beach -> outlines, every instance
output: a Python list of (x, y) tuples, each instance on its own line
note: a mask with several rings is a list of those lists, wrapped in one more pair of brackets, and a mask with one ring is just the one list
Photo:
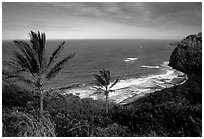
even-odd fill
[[(117, 104), (124, 105), (133, 102), (142, 97), (150, 93), (152, 93), (156, 91), (159, 91), (163, 89), (172, 87), (176, 85), (182, 84), (187, 80), (187, 76), (183, 73), (176, 70), (168, 66), (168, 62), (164, 62), (159, 68), (161, 68), (164, 72), (160, 74), (154, 74), (142, 77), (136, 78), (132, 78), (124, 80), (119, 80), (119, 81), (112, 89), (115, 91), (109, 93), (109, 100)], [(99, 94), (95, 94), (93, 93), (97, 91), (94, 87), (94, 85), (85, 85), (85, 84), (78, 87), (73, 87), (75, 88), (65, 90), (65, 95), (67, 94), (71, 94), (79, 96), (81, 98), (91, 98), (95, 100), (105, 100), (105, 96), (103, 93)], [(154, 67), (157, 68), (157, 67), (158, 66)], [(148, 68), (151, 66), (147, 67)]]

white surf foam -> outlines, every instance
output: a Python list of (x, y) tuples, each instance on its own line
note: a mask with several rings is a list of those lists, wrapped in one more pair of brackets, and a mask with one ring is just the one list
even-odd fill
[(144, 68), (148, 68), (157, 69), (160, 67), (158, 66), (148, 66), (144, 65), (140, 67)]
[[(109, 99), (115, 102), (115, 103), (119, 103), (123, 104), (128, 103), (136, 97), (160, 90), (163, 88), (168, 88), (178, 84), (179, 83), (172, 82), (173, 79), (178, 78), (182, 78), (184, 79), (183, 83), (185, 82), (186, 76), (182, 76), (182, 77), (179, 75), (184, 75), (184, 73), (175, 70), (170, 67), (169, 67), (167, 62), (165, 62), (159, 67), (165, 72), (158, 74), (150, 75), (138, 78), (133, 78), (129, 79), (121, 80), (112, 88), (111, 89), (115, 90), (114, 92), (110, 92), (109, 95)], [(71, 94), (77, 95), (81, 98), (91, 97), (92, 98), (96, 100), (99, 99), (103, 99), (106, 97), (102, 94), (98, 94), (92, 95), (97, 89), (93, 87), (95, 86), (85, 86), (85, 85), (80, 87), (71, 89), (66, 91), (67, 94), (73, 93)]]
[(130, 57), (131, 58), (127, 58), (123, 61), (128, 62), (132, 62), (138, 60), (138, 58)]

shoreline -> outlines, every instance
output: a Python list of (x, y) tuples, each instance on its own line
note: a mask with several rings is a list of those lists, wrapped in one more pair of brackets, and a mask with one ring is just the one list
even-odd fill
[[(138, 100), (145, 97), (148, 97), (150, 94), (155, 93), (159, 91), (161, 91), (165, 89), (169, 89), (183, 84), (189, 79), (185, 73), (186, 79), (180, 83), (178, 83), (172, 86), (166, 88), (158, 89), (152, 92), (148, 93), (144, 93), (141, 95), (136, 96), (138, 97), (134, 96), (132, 96), (137, 98), (132, 98), (133, 99), (135, 100), (132, 100), (123, 104), (118, 104), (123, 106), (128, 105), (132, 103), (133, 103)], [(130, 99), (131, 99), (131, 98), (127, 98)], [(125, 99), (124, 101), (126, 101)]]
[[(120, 80), (116, 86), (114, 86), (116, 91), (116, 94), (115, 92), (110, 94), (109, 97), (109, 101), (116, 104), (122, 105), (126, 105), (135, 101), (136, 101), (141, 98), (148, 96), (149, 94), (179, 85), (181, 85), (187, 81), (188, 79), (187, 75), (168, 66), (166, 69), (166, 73), (160, 74), (151, 75), (143, 77), (124, 80)], [(84, 84), (83, 85), (77, 84), (66, 87), (58, 88), (59, 90), (63, 90), (63, 95), (65, 95), (72, 94), (81, 98), (81, 99), (86, 98), (92, 98), (92, 99), (101, 101), (105, 100), (103, 94), (90, 96), (90, 94), (94, 93), (96, 90), (93, 89), (92, 86)]]
[[(175, 86), (179, 86), (183, 84), (189, 79), (185, 73), (185, 79), (181, 82), (169, 87), (160, 89), (157, 89), (151, 92), (147, 93), (141, 93), (138, 95), (136, 95), (131, 98), (132, 97), (126, 98), (129, 99), (135, 99), (130, 101), (129, 101), (123, 104), (119, 103), (117, 103), (113, 101), (110, 99), (109, 98), (109, 102), (111, 102), (111, 103), (123, 106), (131, 105), (131, 103), (133, 103), (137, 101), (142, 98), (147, 97), (151, 94), (155, 93), (159, 91), (161, 91), (165, 89), (169, 89), (175, 87)], [(68, 89), (72, 89), (77, 86), (74, 85), (72, 86), (65, 87), (58, 89), (61, 90), (66, 91)], [(105, 103), (105, 98), (104, 100), (102, 99), (96, 99), (97, 102), (98, 101), (104, 101)], [(68, 95), (70, 94), (64, 93), (62, 94), (64, 95)], [(121, 102), (126, 101), (127, 101), (126, 99)], [(89, 97), (90, 98), (94, 100), (93, 98)], [(81, 98), (79, 99), (83, 99), (85, 98)], [(72, 95), (74, 95), (73, 93)], [(75, 96), (77, 96), (76, 94)]]

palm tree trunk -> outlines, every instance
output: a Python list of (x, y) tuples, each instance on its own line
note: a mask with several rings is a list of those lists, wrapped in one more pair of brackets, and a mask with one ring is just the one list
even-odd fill
[(43, 107), (43, 92), (40, 88), (40, 114), (43, 115), (43, 110), (44, 112)]
[(106, 95), (106, 113), (108, 116), (108, 95)]

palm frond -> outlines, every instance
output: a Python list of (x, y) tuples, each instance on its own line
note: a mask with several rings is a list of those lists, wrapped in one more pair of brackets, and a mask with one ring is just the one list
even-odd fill
[(65, 43), (65, 41), (62, 42), (64, 43), (61, 43), (57, 49), (53, 52), (49, 60), (48, 65), (49, 67), (53, 62), (54, 64), (54, 62), (58, 56), (63, 47)]
[(107, 90), (110, 92), (115, 92), (115, 90)]
[(21, 48), (25, 48), (25, 47), (29, 49), (31, 48), (27, 42), (20, 40), (15, 40), (13, 41), (17, 47), (21, 49)]
[(5, 66), (11, 67), (12, 69), (17, 70), (22, 70), (22, 67), (18, 65), (20, 64), (16, 63), (16, 61), (12, 60), (6, 60), (8, 61), (4, 61), (3, 64)]
[(75, 52), (74, 54), (68, 56), (61, 61), (59, 62), (48, 72), (47, 77), (46, 75), (47, 80), (49, 80), (56, 76), (59, 72), (60, 71), (61, 71), (65, 63), (69, 60), (75, 56)]
[(14, 52), (14, 56), (15, 54), (16, 61), (21, 67), (23, 69), (26, 71), (29, 71), (33, 76), (34, 74), (34, 72), (30, 64), (24, 56), (15, 51)]
[(50, 80), (56, 76), (62, 69), (62, 67), (61, 66), (57, 66), (57, 67), (52, 68), (48, 74), (47, 73), (46, 79), (49, 80)]
[(40, 72), (38, 73), (43, 73), (44, 72), (45, 74), (47, 67), (47, 57), (44, 57), (42, 63), (44, 64), (41, 65)]
[(17, 79), (17, 81), (20, 81), (29, 85), (35, 86), (35, 82), (29, 79), (24, 78), (26, 77), (20, 76), (16, 76), (15, 79), (15, 83)]
[(118, 84), (116, 83), (120, 80), (118, 79), (116, 79), (112, 85), (109, 87), (111, 88), (116, 84)]
[(110, 82), (110, 72), (107, 70), (103, 69), (102, 71), (99, 71), (101, 75), (101, 77), (103, 77), (105, 81), (105, 83), (107, 86)]
[(110, 71), (106, 70), (106, 74), (105, 79), (106, 77), (107, 85), (111, 84), (110, 83)]
[(45, 50), (46, 42), (46, 38), (45, 33), (42, 33), (38, 32), (38, 36), (39, 40), (40, 52), (41, 52), (40, 55), (41, 53), (40, 57), (39, 62), (40, 60), (40, 66), (44, 68), (46, 65), (47, 64), (43, 62), (47, 62), (45, 61), (46, 57), (45, 52), (46, 48)]
[(14, 40), (14, 42), (18, 48), (24, 55), (28, 55), (29, 57), (27, 58), (31, 58), (31, 56), (35, 56), (34, 52), (30, 46), (28, 45), (30, 44), (25, 43), (27, 42)]
[(41, 32), (36, 33), (32, 31), (31, 32), (30, 39), (31, 37), (30, 41), (32, 44), (33, 51), (34, 49), (37, 54), (40, 67), (43, 66), (43, 61), (45, 60), (43, 60), (45, 57), (44, 58), (45, 54), (45, 47), (46, 39), (45, 41), (46, 37), (45, 39), (45, 33), (39, 33)]
[(26, 78), (23, 76), (18, 73), (20, 72), (11, 72), (4, 70), (3, 69), (2, 73), (4, 80), (14, 79), (13, 80), (15, 81), (13, 82), (20, 81), (21, 81), (30, 85), (32, 84), (33, 86), (35, 83), (33, 80)]
[(38, 38), (36, 33), (32, 31), (31, 30), (30, 37), (30, 41), (32, 45), (33, 50), (35, 50), (35, 51), (38, 55), (39, 58), (39, 50), (40, 52), (39, 47)]
[(104, 85), (100, 84), (98, 81), (94, 84), (100, 87), (104, 87)]
[(98, 72), (102, 75), (101, 76), (105, 77), (105, 73), (104, 70), (105, 69), (101, 70)]
[(105, 86), (105, 79), (104, 81), (103, 77), (99, 76), (101, 75), (94, 74), (93, 75), (97, 81), (99, 86)]
[(40, 68), (39, 65), (37, 57), (37, 53), (25, 42), (21, 41), (14, 41), (14, 42), (20, 50), (24, 56), (30, 64), (31, 67), (34, 73), (38, 73)]

